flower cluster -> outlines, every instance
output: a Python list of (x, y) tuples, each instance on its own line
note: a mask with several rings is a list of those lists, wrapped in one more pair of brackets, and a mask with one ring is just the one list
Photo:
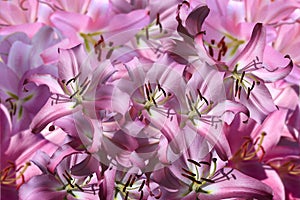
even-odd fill
[(108, 199), (144, 199), (181, 200), (198, 199), (209, 200), (232, 199), (285, 200), (300, 199), (300, 4), (300, 0), (130, 0), (11, 0), (0, 2), (0, 117), (1, 153), (1, 199), (35, 200), (40, 199)]

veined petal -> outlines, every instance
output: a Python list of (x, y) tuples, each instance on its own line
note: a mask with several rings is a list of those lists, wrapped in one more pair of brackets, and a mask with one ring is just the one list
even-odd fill
[(1, 27), (0, 34), (2, 35), (6, 35), (18, 32), (25, 32), (30, 38), (34, 36), (39, 30), (43, 25), (44, 24), (40, 23), (36, 22), (38, 23), (28, 23), (16, 25), (4, 27)]
[(246, 175), (245, 175), (237, 170), (234, 170), (229, 168), (225, 168), (221, 170), (215, 174), (219, 174), (215, 177), (223, 177), (223, 181), (217, 181), (203, 188), (206, 192), (207, 190), (209, 194), (201, 193), (197, 197), (201, 199), (212, 200), (216, 200), (228, 198), (243, 198), (245, 199), (250, 198), (254, 198), (262, 200), (272, 200), (273, 196), (271, 188), (260, 181)]
[[(123, 44), (133, 37), (135, 34), (147, 25), (148, 25), (150, 21), (149, 12), (148, 10), (136, 10), (126, 14), (120, 14), (116, 15), (111, 19), (109, 24), (101, 30), (104, 34), (104, 38), (108, 38), (108, 40), (113, 41), (114, 41), (114, 45)], [(122, 35), (120, 38), (120, 34)]]
[(57, 119), (67, 115), (71, 114), (79, 109), (80, 105), (75, 107), (74, 108), (75, 102), (71, 102), (61, 103), (51, 105), (52, 100), (48, 100), (48, 101), (32, 120), (30, 127), (32, 129), (32, 133), (38, 133), (44, 129), (49, 123), (54, 121)]
[(188, 16), (185, 23), (186, 23), (186, 28), (190, 34), (195, 35), (196, 35), (201, 32), (202, 26), (203, 23), (205, 19), (208, 15), (210, 11), (210, 9), (206, 6), (202, 6), (193, 10)]
[[(268, 67), (264, 67), (254, 71), (251, 73), (253, 74), (260, 78), (265, 82), (274, 82), (278, 80), (280, 80), (286, 77), (292, 71), (293, 67), (293, 62), (289, 56), (285, 56), (285, 58), (289, 59), (289, 61), (286, 65), (285, 67), (281, 67), (284, 66), (283, 58), (281, 59), (277, 59), (280, 58), (281, 58), (281, 54), (279, 55), (273, 55), (272, 53), (268, 53), (268, 57), (270, 57), (266, 61), (267, 64), (274, 65), (270, 68)], [(273, 49), (266, 47), (266, 51), (264, 52), (274, 51)], [(272, 63), (268, 61), (272, 59)], [(276, 68), (274, 67), (275, 65), (276, 67)], [(265, 58), (267, 57), (266, 55)]]
[(91, 18), (89, 16), (76, 13), (72, 13), (60, 11), (56, 11), (50, 16), (50, 20), (54, 25), (56, 27), (66, 36), (70, 39), (70, 43), (71, 41), (74, 46), (82, 42), (81, 41), (78, 34), (80, 31), (85, 29), (90, 22)]
[(39, 199), (42, 197), (46, 200), (59, 199), (63, 199), (67, 195), (66, 191), (58, 191), (57, 189), (61, 188), (63, 185), (57, 181), (54, 177), (55, 176), (47, 175), (40, 175), (33, 177), (29, 182), (21, 186), (19, 193), (20, 198), (23, 200)]
[(252, 132), (251, 137), (255, 139), (256, 137), (260, 137), (263, 132), (265, 132), (266, 133), (265, 138), (262, 143), (262, 145), (264, 149), (267, 153), (273, 149), (278, 143), (279, 141), (284, 128), (284, 126), (286, 119), (287, 110), (281, 109), (280, 109), (268, 115), (268, 117), (264, 120), (263, 124), (258, 127)]
[(237, 64), (237, 71), (241, 70), (250, 63), (257, 57), (261, 60), (262, 60), (262, 58), (266, 43), (266, 32), (265, 28), (261, 23), (257, 23), (253, 29), (253, 31), (251, 37), (249, 41), (243, 50), (229, 65), (232, 71)]
[(250, 113), (250, 117), (259, 123), (262, 123), (263, 121), (267, 116), (267, 115), (276, 110), (277, 110), (274, 103), (271, 95), (269, 91), (265, 85), (263, 84), (259, 84), (261, 85), (256, 85), (249, 97), (249, 99), (247, 99), (247, 94), (246, 94), (243, 89), (242, 92), (240, 102), (248, 108)]

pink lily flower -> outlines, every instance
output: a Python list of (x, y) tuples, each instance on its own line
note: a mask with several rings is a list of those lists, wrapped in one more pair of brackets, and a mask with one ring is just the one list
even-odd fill
[(45, 49), (59, 41), (54, 39), (54, 30), (48, 27), (44, 27), (33, 37), (31, 41), (29, 39), (25, 34), (18, 33), (5, 37), (1, 42), (0, 49), (2, 62), (0, 62), (0, 68), (4, 72), (0, 74), (1, 79), (0, 83), (1, 87), (0, 92), (0, 97), (5, 105), (9, 108), (14, 126), (13, 127), (13, 132), (16, 132), (24, 130), (28, 128), (31, 121), (36, 114), (46, 102), (50, 95), (48, 87), (44, 85), (37, 86), (37, 85), (29, 81), (29, 77), (33, 74), (45, 73), (56, 74), (55, 70), (50, 66), (44, 66), (42, 60), (39, 55)]
[(46, 105), (42, 108), (38, 114), (33, 120), (31, 124), (31, 127), (34, 133), (38, 133), (47, 126), (46, 125), (62, 117), (76, 112), (81, 110), (86, 115), (92, 118), (96, 118), (95, 110), (104, 109), (124, 113), (124, 109), (126, 109), (126, 100), (114, 99), (120, 103), (116, 103), (117, 107), (112, 107), (111, 98), (113, 93), (121, 95), (120, 91), (111, 85), (103, 85), (105, 83), (114, 71), (108, 61), (103, 62), (98, 66), (98, 61), (92, 53), (89, 58), (81, 45), (80, 45), (71, 49), (65, 50), (60, 49), (59, 52), (60, 57), (58, 65), (58, 78), (50, 75), (39, 75), (33, 76), (29, 79), (39, 85), (45, 84), (49, 87), (52, 94)]
[[(60, 3), (59, 7), (63, 9), (55, 10), (49, 17), (51, 24), (60, 30), (65, 36), (69, 38), (73, 45), (76, 45), (82, 42), (84, 43), (87, 50), (89, 51), (95, 46), (100, 52), (101, 46), (105, 45), (109, 47), (123, 44), (129, 40), (146, 25), (149, 23), (149, 19), (148, 10), (142, 9), (133, 11), (127, 14), (109, 14), (112, 8), (111, 2), (105, 1), (93, 1), (89, 2), (86, 2), (85, 6), (78, 10), (82, 6), (80, 2), (64, 5)], [(54, 9), (57, 9), (57, 3), (53, 4)], [(123, 32), (122, 37), (118, 36)], [(73, 12), (75, 8), (77, 12)]]
[(32, 135), (28, 130), (12, 135), (12, 123), (10, 117), (9, 111), (0, 103), (0, 109), (1, 127), (0, 131), (1, 137), (1, 190), (1, 199), (9, 199), (7, 198), (18, 199), (18, 190), (22, 184), (26, 182), (32, 177), (39, 174), (41, 172), (32, 165), (31, 159), (35, 154), (38, 149), (51, 155), (57, 147), (43, 137), (39, 135)]
[[(199, 136), (195, 138), (195, 139), (188, 150), (182, 155), (183, 156), (170, 166), (154, 172), (154, 180), (161, 185), (162, 195), (163, 198), (181, 199), (193, 199), (197, 198), (212, 199), (239, 198), (248, 198), (272, 199), (272, 191), (268, 186), (255, 179), (245, 175), (237, 170), (229, 168), (223, 168), (224, 164), (217, 162), (217, 158), (212, 158), (212, 154), (204, 155), (207, 154), (203, 150), (203, 146), (199, 146), (199, 142), (202, 143), (203, 137)], [(203, 154), (198, 152), (204, 152)]]
[[(240, 102), (248, 108), (250, 112), (250, 117), (261, 123), (266, 118), (268, 114), (276, 110), (276, 108), (270, 93), (264, 83), (267, 82), (273, 82), (287, 76), (292, 69), (293, 65), (292, 61), (289, 62), (286, 67), (274, 68), (270, 65), (267, 67), (262, 64), (261, 59), (265, 46), (265, 32), (262, 24), (256, 24), (249, 42), (240, 54), (235, 59), (231, 61), (228, 67), (223, 66), (231, 72), (226, 75), (224, 80), (225, 86), (228, 92), (228, 98)], [(256, 58), (252, 57), (256, 54)], [(288, 55), (287, 58), (291, 59)]]
[(102, 177), (99, 173), (99, 161), (90, 155), (85, 153), (76, 151), (69, 147), (64, 146), (56, 151), (51, 158), (48, 156), (38, 156), (39, 160), (32, 160), (39, 167), (43, 174), (33, 177), (25, 184), (20, 189), (20, 199), (35, 199), (42, 195), (47, 199), (56, 198), (79, 199), (99, 199), (99, 181)]
[(285, 194), (282, 182), (276, 171), (267, 166), (268, 158), (273, 153), (274, 149), (280, 140), (281, 134), (284, 128), (284, 123), (286, 115), (286, 110), (280, 110), (274, 112), (266, 118), (264, 122), (260, 125), (253, 120), (249, 120), (247, 124), (242, 123), (242, 118), (237, 115), (232, 124), (224, 126), (224, 131), (232, 153), (232, 156), (228, 156), (229, 160), (227, 165), (240, 171), (269, 185), (274, 190), (274, 199), (284, 199)]

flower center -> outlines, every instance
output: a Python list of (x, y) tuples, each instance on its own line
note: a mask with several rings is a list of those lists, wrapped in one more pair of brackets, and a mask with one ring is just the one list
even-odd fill
[[(205, 193), (210, 193), (210, 191), (207, 191), (202, 188), (205, 184), (210, 183), (214, 183), (215, 181), (211, 178), (215, 175), (216, 171), (216, 163), (217, 159), (213, 157), (212, 162), (213, 160), (213, 165), (210, 163), (206, 161), (202, 161), (198, 162), (194, 160), (190, 159), (187, 159), (188, 162), (192, 164), (192, 167), (189, 169), (182, 168), (183, 172), (181, 175), (186, 178), (192, 181), (191, 185), (190, 186), (190, 191), (194, 190), (193, 191)], [(203, 169), (201, 175), (200, 172), (200, 168), (203, 167), (210, 169), (208, 171), (210, 172), (206, 173), (204, 172), (207, 170)]]
[[(119, 192), (122, 196), (123, 196), (125, 200), (127, 200), (129, 199), (129, 195), (131, 194), (135, 197), (139, 196), (139, 200), (143, 199), (144, 195), (144, 190), (143, 192), (144, 187), (148, 187), (146, 188), (149, 189), (149, 184), (150, 179), (147, 178), (147, 180), (143, 178), (141, 178), (141, 175), (136, 175), (138, 174), (133, 175), (131, 174), (126, 181), (125, 184), (121, 181), (117, 181), (116, 190), (117, 191), (115, 195), (115, 198)], [(150, 196), (155, 197), (153, 198), (159, 199), (162, 194), (161, 191), (156, 195), (150, 190), (149, 192)]]
[(293, 175), (300, 176), (300, 166), (299, 162), (297, 165), (296, 162), (293, 160), (289, 160), (291, 161), (284, 162), (282, 165), (280, 162), (274, 161), (271, 162), (270, 165), (272, 167), (278, 171), (279, 171), (279, 174), (288, 174)]
[(74, 77), (68, 80), (69, 81), (63, 80), (61, 82), (62, 88), (65, 93), (64, 95), (60, 94), (53, 94), (50, 98), (53, 100), (52, 103), (59, 103), (70, 102), (72, 101), (76, 103), (74, 106), (75, 107), (80, 104), (81, 104), (84, 99), (83, 95), (87, 90), (91, 82), (88, 78), (87, 76), (82, 83), (79, 83), (79, 80), (78, 80), (81, 73), (80, 73)]
[(189, 109), (188, 115), (188, 119), (191, 120), (194, 125), (196, 125), (195, 121), (193, 120), (197, 119), (200, 120), (201, 117), (202, 119), (202, 115), (204, 115), (208, 113), (211, 109), (213, 105), (213, 102), (211, 101), (209, 102), (201, 93), (199, 89), (197, 89), (197, 94), (196, 99), (194, 99), (190, 91), (186, 96), (187, 102)]
[(267, 133), (263, 132), (261, 134), (261, 137), (259, 137), (254, 141), (253, 142), (252, 138), (248, 137), (245, 138), (246, 140), (241, 146), (239, 150), (236, 152), (231, 160), (235, 160), (233, 161), (240, 160), (245, 160), (243, 161), (251, 160), (257, 157), (257, 154), (261, 151), (262, 153), (259, 159), (260, 163), (261, 162), (265, 154), (265, 151), (262, 145), (264, 139)]
[[(24, 174), (27, 169), (31, 164), (30, 162), (26, 162), (25, 165), (22, 165), (16, 169), (16, 165), (12, 162), (8, 161), (9, 165), (0, 172), (1, 178), (1, 184), (8, 185), (14, 185), (18, 188), (17, 189), (24, 183), (25, 183), (25, 178)], [(23, 181), (18, 185), (15, 184), (17, 180), (18, 180), (20, 179)]]
[[(216, 56), (216, 59), (219, 61), (223, 60), (222, 59), (222, 57), (225, 57), (229, 49), (231, 49), (230, 53), (229, 54), (230, 57), (234, 56), (240, 45), (241, 45), (246, 41), (240, 40), (228, 34), (224, 34), (226, 35), (222, 37), (218, 43), (213, 39), (209, 42), (205, 42), (206, 46), (208, 47), (208, 51), (211, 57), (212, 57)], [(228, 42), (225, 42), (225, 38), (227, 38), (231, 41)], [(216, 55), (217, 53), (217, 56)]]
[(150, 108), (155, 106), (157, 108), (164, 105), (171, 97), (173, 95), (170, 93), (168, 93), (163, 89), (158, 81), (154, 90), (150, 83), (149, 80), (147, 85), (145, 82), (144, 86), (144, 90), (143, 92), (145, 97), (145, 101), (143, 102), (144, 108), (145, 109), (147, 110), (150, 115), (151, 115)]
[(96, 195), (96, 191), (97, 191), (100, 189), (95, 186), (98, 184), (90, 183), (92, 179), (93, 175), (94, 174), (92, 174), (85, 179), (80, 185), (78, 181), (78, 180), (72, 177), (70, 173), (66, 170), (65, 169), (65, 173), (62, 174), (65, 180), (66, 181), (64, 181), (60, 179), (60, 183), (61, 182), (64, 184), (62, 188), (58, 188), (58, 190), (65, 190), (74, 197), (77, 198), (79, 198), (72, 192), (77, 191), (78, 191), (90, 194)]
[[(15, 94), (11, 92), (7, 91), (6, 93), (7, 93), (9, 97), (5, 100), (6, 106), (7, 107), (10, 114), (11, 118), (17, 114), (17, 118), (20, 119), (22, 118), (23, 112), (23, 108), (22, 103), (26, 103), (28, 101), (33, 98), (33, 94), (30, 94), (25, 97), (21, 99)], [(28, 92), (25, 87), (23, 88), (24, 92)], [(1, 103), (1, 99), (0, 101)]]

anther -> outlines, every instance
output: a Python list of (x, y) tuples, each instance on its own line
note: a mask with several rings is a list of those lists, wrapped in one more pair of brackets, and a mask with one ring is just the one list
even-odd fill
[(200, 163), (197, 162), (191, 159), (188, 159), (186, 160), (194, 164), (195, 165), (199, 166), (200, 167), (201, 167)]
[(81, 188), (76, 182), (75, 185), (81, 192), (84, 192), (83, 188)]
[(129, 192), (127, 191), (125, 196), (125, 200), (129, 200), (128, 199)]
[(162, 32), (162, 24), (160, 22), (160, 17), (159, 13), (157, 13), (156, 20), (156, 25), (158, 25), (160, 29), (160, 32)]
[(136, 179), (136, 177), (134, 176), (131, 181), (130, 183), (130, 187), (132, 187)]
[(130, 175), (126, 183), (125, 184), (124, 189), (123, 187), (123, 192), (125, 192), (127, 187), (130, 183), (132, 176), (133, 175)]
[(236, 176), (233, 174), (231, 174), (234, 180), (235, 179), (236, 181)]
[(209, 48), (209, 55), (212, 57), (214, 57), (214, 52), (211, 46), (207, 47)]
[(196, 176), (196, 174), (195, 174), (192, 172), (191, 172), (188, 170), (184, 168), (182, 168), (182, 170), (191, 176)]
[(152, 90), (150, 82), (148, 80), (148, 87), (151, 94), (152, 92)]
[(155, 106), (158, 107), (158, 106), (153, 96), (151, 98)]
[(20, 8), (24, 11), (27, 11), (28, 9), (29, 8), (25, 8), (24, 5), (24, 4), (26, 0), (22, 0), (21, 2), (20, 0), (19, 6), (20, 4)]
[(143, 180), (142, 184), (140, 186), (138, 191), (141, 192), (145, 184), (145, 180)]
[(150, 96), (149, 91), (146, 84), (144, 86), (145, 88), (148, 101), (152, 100), (150, 98)]
[(181, 175), (189, 179), (190, 180), (199, 184), (202, 184), (202, 182), (195, 179), (195, 178), (188, 175), (182, 173)]
[(64, 173), (63, 176), (71, 187), (74, 188), (76, 188), (74, 186), (69, 179)]
[(142, 200), (143, 198), (143, 191), (139, 192), (141, 193), (140, 196), (139, 200)]
[(255, 82), (254, 80), (251, 87), (252, 88), (248, 87), (247, 94), (247, 99), (249, 99), (250, 93), (254, 88), (255, 84)]
[(201, 161), (198, 163), (203, 164), (209, 166), (210, 166), (210, 163), (206, 161)]
[(242, 86), (239, 86), (238, 93), (238, 97), (240, 100)]
[(200, 118), (201, 118), (201, 114), (198, 110), (198, 109), (195, 108), (195, 110), (197, 114), (199, 117)]
[(201, 180), (211, 183), (215, 183), (216, 182), (210, 179), (205, 178), (201, 178)]
[(52, 124), (49, 128), (49, 131), (54, 131), (55, 130), (55, 126), (53, 125)]
[(101, 35), (100, 38), (96, 44), (95, 42), (94, 48), (99, 47), (100, 47), (100, 44), (102, 44), (102, 47), (105, 47), (103, 35)]
[(243, 71), (240, 81), (241, 82), (242, 82), (245, 75), (245, 71)]
[(77, 80), (81, 73), (78, 73), (75, 77), (70, 79), (70, 80), (67, 81), (66, 85), (70, 84), (71, 82), (75, 82)]

